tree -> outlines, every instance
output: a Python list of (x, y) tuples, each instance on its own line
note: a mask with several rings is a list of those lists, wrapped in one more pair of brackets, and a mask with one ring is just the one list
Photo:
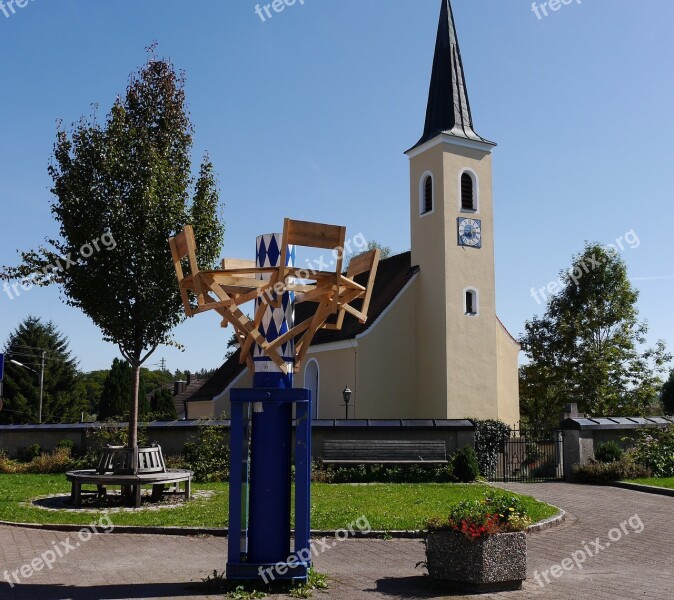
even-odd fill
[(668, 381), (664, 384), (661, 395), (661, 400), (664, 409), (667, 414), (674, 414), (674, 370), (672, 370), (669, 377)]
[(375, 249), (379, 249), (381, 253), (380, 260), (385, 260), (393, 255), (393, 251), (390, 247), (382, 245), (378, 242), (374, 241), (369, 241), (365, 250), (359, 251), (354, 252), (348, 255), (345, 260), (345, 268), (347, 268), (352, 258), (363, 252), (370, 251)]
[(531, 420), (550, 425), (558, 422), (565, 403), (578, 402), (580, 410), (593, 416), (644, 414), (651, 411), (656, 403), (662, 383), (660, 378), (672, 356), (666, 352), (664, 341), (659, 341), (654, 348), (643, 349), (647, 332), (647, 323), (638, 320), (637, 302), (638, 293), (629, 282), (626, 265), (617, 252), (608, 250), (598, 244), (587, 244), (583, 252), (574, 256), (572, 269), (560, 273), (561, 291), (549, 299), (545, 315), (528, 321), (521, 344), (530, 362), (520, 369), (522, 412)]
[[(132, 394), (132, 367), (126, 362), (115, 358), (108, 374), (103, 384), (97, 416), (98, 420), (118, 419), (120, 420), (128, 418), (129, 412), (129, 400)], [(141, 369), (139, 380), (139, 418), (146, 418), (149, 414), (149, 404), (146, 397), (145, 369)]]
[(186, 108), (183, 74), (177, 74), (170, 61), (157, 59), (151, 47), (148, 62), (132, 76), (124, 97), (117, 100), (102, 126), (95, 118), (81, 120), (70, 133), (60, 129), (57, 134), (53, 160), (49, 170), (53, 183), (52, 211), (60, 227), (60, 237), (35, 251), (22, 253), (23, 263), (17, 268), (5, 268), (2, 276), (6, 279), (31, 278), (36, 285), (60, 284), (68, 304), (85, 312), (101, 330), (105, 340), (114, 342), (131, 367), (132, 386), (129, 401), (129, 445), (136, 448), (141, 366), (160, 344), (172, 344), (169, 333), (184, 317), (167, 239), (189, 222), (194, 224), (200, 267), (211, 267), (218, 256), (224, 229), (217, 213), (218, 192), (208, 155), (203, 159), (192, 203), (189, 198), (194, 181), (191, 175), (192, 128)]
[(158, 420), (173, 420), (177, 419), (177, 413), (175, 404), (171, 390), (167, 388), (162, 388), (154, 392), (152, 399), (151, 406), (153, 417)]
[(10, 334), (5, 350), (7, 357), (4, 382), (4, 407), (0, 414), (0, 423), (35, 423), (39, 421), (40, 381), (44, 354), (44, 369), (42, 415), (42, 422), (48, 423), (80, 421), (81, 412), (89, 411), (85, 395), (78, 393), (76, 378), (77, 372), (77, 362), (70, 354), (67, 338), (60, 333), (52, 322), (44, 323), (37, 317), (28, 317)]

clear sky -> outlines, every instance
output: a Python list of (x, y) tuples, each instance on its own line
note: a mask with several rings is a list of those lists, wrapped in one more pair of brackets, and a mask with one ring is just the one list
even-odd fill
[[(0, 7), (0, 264), (16, 264), (16, 249), (34, 247), (57, 230), (49, 211), (50, 183), (47, 171), (58, 118), (70, 124), (98, 103), (103, 114), (125, 88), (129, 74), (145, 62), (145, 47), (156, 39), (160, 55), (170, 57), (187, 75), (187, 94), (195, 129), (195, 161), (208, 149), (218, 172), (227, 225), (224, 255), (253, 258), (255, 235), (280, 229), (283, 216), (348, 225), (350, 235), (360, 233), (402, 252), (409, 248), (409, 194), (407, 150), (422, 133), (440, 0), (300, 0), (264, 21), (255, 12), (256, 0), (32, 0), (5, 17)], [(494, 180), (498, 313), (513, 334), (520, 335), (525, 321), (543, 310), (529, 290), (546, 286), (589, 239), (609, 244), (631, 232), (623, 254), (640, 293), (639, 309), (651, 326), (650, 341), (663, 337), (674, 350), (672, 228), (673, 221), (674, 55), (671, 32), (674, 4), (671, 0), (573, 0), (553, 13), (547, 5), (533, 12), (531, 0), (453, 0), (476, 130), (496, 143)], [(118, 353), (84, 315), (62, 303), (57, 290), (34, 289), (12, 299), (0, 291), (0, 345), (23, 318), (31, 314), (53, 320), (68, 338), (83, 370), (107, 368)], [(179, 326), (174, 334), (187, 350), (159, 349), (150, 364), (165, 356), (169, 369), (211, 368), (221, 364), (230, 332), (219, 329), (216, 315), (203, 315)]]

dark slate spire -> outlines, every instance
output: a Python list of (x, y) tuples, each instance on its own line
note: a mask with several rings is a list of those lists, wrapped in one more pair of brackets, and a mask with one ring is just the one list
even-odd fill
[(442, 4), (434, 57), (424, 132), (416, 147), (432, 139), (442, 133), (470, 140), (492, 144), (477, 134), (474, 130), (460, 50), (450, 0), (442, 0)]

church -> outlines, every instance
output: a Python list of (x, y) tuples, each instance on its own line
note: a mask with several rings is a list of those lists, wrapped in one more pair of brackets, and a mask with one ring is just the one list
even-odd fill
[[(377, 271), (367, 323), (362, 324), (349, 314), (341, 330), (319, 330), (295, 380), (295, 385), (312, 390), (314, 419), (342, 419), (345, 415), (344, 388), (351, 390), (349, 417), (355, 419), (499, 419), (511, 425), (519, 422), (518, 354), (521, 348), (496, 315), (492, 170), (492, 152), (496, 144), (476, 134), (450, 0), (443, 0), (436, 42), (425, 123), (421, 139), (406, 152), (410, 165), (410, 213), (411, 251), (382, 260)], [(228, 415), (230, 389), (252, 386), (252, 374), (240, 363), (237, 351), (203, 386), (185, 401), (185, 419), (216, 418)]]

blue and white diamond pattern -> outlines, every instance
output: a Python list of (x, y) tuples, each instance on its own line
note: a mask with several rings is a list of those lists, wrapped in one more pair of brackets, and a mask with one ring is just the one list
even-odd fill
[[(267, 341), (272, 341), (292, 328), (294, 324), (294, 312), (295, 292), (288, 292), (282, 295), (281, 307), (277, 308), (267, 307), (260, 327), (260, 331)], [(267, 234), (258, 237), (256, 245), (256, 267), (277, 267), (280, 259), (281, 251), (282, 234)], [(256, 344), (253, 351), (256, 372), (281, 372), (281, 369), (264, 354), (260, 346)], [(280, 346), (281, 355), (287, 363), (294, 364), (294, 341), (292, 340)], [(290, 246), (287, 253), (286, 266), (294, 267), (295, 262), (295, 246)], [(260, 279), (269, 280), (270, 275), (259, 275)], [(262, 300), (258, 299), (255, 306), (259, 306)]]

